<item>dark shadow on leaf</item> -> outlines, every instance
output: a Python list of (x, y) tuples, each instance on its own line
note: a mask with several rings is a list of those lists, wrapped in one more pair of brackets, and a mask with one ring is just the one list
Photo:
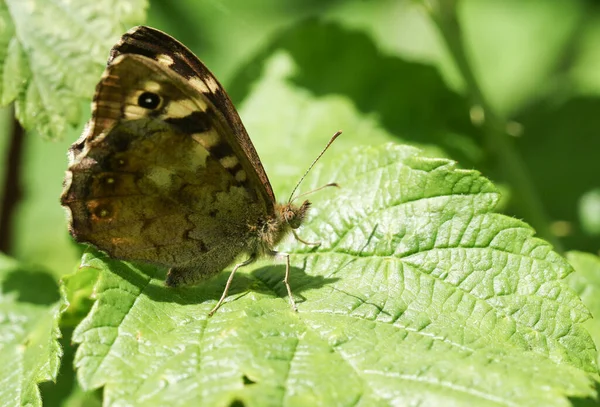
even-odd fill
[[(270, 266), (259, 268), (251, 273), (257, 280), (262, 282), (262, 285), (256, 285), (252, 287), (253, 291), (264, 293), (276, 293), (276, 295), (287, 300), (287, 291), (283, 281), (285, 274), (285, 265), (279, 265), (277, 266)], [(305, 273), (303, 269), (291, 266), (290, 271), (290, 277), (289, 281), (292, 292), (295, 297), (297, 303), (299, 298), (304, 299), (300, 294), (307, 289), (317, 289), (329, 284), (336, 282), (340, 278), (327, 278), (320, 276), (312, 276)]]
[(108, 267), (110, 271), (132, 284), (142, 289), (148, 285), (148, 279), (161, 279), (164, 281), (167, 271), (164, 267), (141, 263), (128, 263), (110, 259), (108, 261)]
[(2, 293), (18, 292), (18, 301), (41, 305), (49, 305), (58, 301), (60, 297), (58, 285), (52, 275), (42, 270), (37, 270), (18, 268), (7, 275), (2, 284)]
[(245, 403), (241, 400), (237, 399), (235, 400), (234, 400), (230, 403), (229, 407), (245, 407)]
[(600, 384), (597, 380), (594, 383), (594, 389), (596, 393), (596, 397), (593, 398), (591, 397), (580, 398), (576, 397), (569, 397), (569, 401), (570, 401), (573, 407), (596, 407), (600, 406), (600, 402), (599, 398), (600, 392)]
[(284, 31), (236, 75), (228, 89), (233, 101), (239, 104), (250, 91), (251, 86), (262, 74), (265, 62), (278, 50), (284, 50), (292, 57), (298, 68), (291, 80), (296, 85), (307, 89), (317, 96), (340, 94), (349, 97), (359, 110), (367, 114), (375, 113), (390, 133), (397, 135), (410, 142), (439, 145), (464, 167), (471, 167), (479, 164), (480, 152), (466, 151), (464, 142), (453, 135), (470, 138), (472, 146), (476, 149), (482, 137), (470, 121), (468, 99), (447, 87), (442, 77), (434, 66), (402, 59), (396, 56), (388, 56), (382, 53), (370, 37), (364, 32), (351, 30), (334, 23), (310, 19)]
[(245, 386), (246, 385), (251, 385), (257, 383), (254, 380), (250, 379), (247, 375), (243, 375), (242, 379)]
[[(206, 301), (215, 301), (219, 299), (229, 276), (230, 272), (222, 272), (213, 278), (195, 286), (168, 287), (162, 283), (166, 275), (166, 268), (147, 265), (138, 264), (139, 271), (125, 263), (114, 260), (109, 270), (125, 280), (141, 289), (152, 300), (160, 302), (172, 302), (183, 305), (200, 304)], [(286, 267), (282, 265), (269, 265), (253, 271), (250, 276), (244, 273), (236, 274), (228, 294), (232, 298), (252, 291), (276, 296), (287, 299), (287, 292), (283, 282)], [(327, 279), (320, 276), (309, 276), (301, 268), (291, 267), (290, 272), (290, 283), (294, 295), (299, 296), (303, 290), (318, 288), (338, 280), (334, 278)], [(155, 280), (159, 280), (162, 282), (157, 284)], [(152, 279), (148, 284), (148, 278)]]
[[(193, 286), (168, 287), (164, 283), (164, 279), (158, 284), (152, 284), (146, 287), (144, 291), (152, 300), (160, 302), (170, 302), (182, 305), (202, 304), (207, 301), (217, 301), (220, 297), (225, 286), (229, 273), (225, 272), (220, 274), (213, 278)], [(235, 276), (229, 291), (228, 297), (234, 296), (247, 291), (252, 284), (252, 280), (247, 277), (247, 275), (240, 273)]]

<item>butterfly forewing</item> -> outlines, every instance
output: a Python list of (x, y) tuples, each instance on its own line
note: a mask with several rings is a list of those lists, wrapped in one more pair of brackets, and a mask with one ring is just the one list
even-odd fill
[(144, 26), (140, 26), (132, 29), (122, 36), (121, 40), (112, 48), (108, 63), (122, 55), (132, 54), (144, 56), (157, 62), (178, 76), (184, 79), (214, 105), (216, 109), (224, 118), (230, 129), (225, 136), (229, 144), (240, 148), (240, 158), (246, 161), (242, 165), (256, 185), (260, 187), (259, 191), (266, 203), (270, 202), (272, 206), (275, 202), (274, 194), (268, 178), (256, 151), (236, 110), (227, 94), (216, 78), (210, 71), (188, 48), (172, 37), (160, 31)]

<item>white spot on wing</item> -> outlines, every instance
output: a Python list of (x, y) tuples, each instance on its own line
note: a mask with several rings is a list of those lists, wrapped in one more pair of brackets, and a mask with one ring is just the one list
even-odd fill
[(154, 93), (160, 93), (161, 88), (161, 84), (157, 83), (159, 82), (150, 81), (146, 81), (143, 86), (145, 91), (151, 92)]
[(182, 163), (189, 168), (201, 168), (206, 167), (206, 160), (209, 156), (209, 152), (202, 146), (197, 143), (193, 148), (188, 150), (188, 154), (185, 155), (182, 160)]
[(174, 100), (169, 103), (166, 109), (166, 116), (169, 118), (182, 118), (188, 116), (194, 112), (200, 110), (205, 111), (207, 107), (203, 100), (185, 99), (177, 99), (179, 100)]
[(127, 119), (131, 120), (143, 118), (147, 116), (149, 111), (149, 110), (133, 104), (127, 104), (124, 110), (124, 117)]
[(202, 93), (209, 93), (210, 91), (208, 87), (200, 78), (196, 77), (193, 77), (189, 79), (189, 81), (190, 85), (197, 89)]
[(210, 76), (206, 78), (205, 81), (208, 87), (212, 93), (216, 93), (220, 88), (219, 84), (216, 81), (212, 76)]
[(219, 134), (212, 128), (210, 131), (199, 133), (192, 134), (192, 138), (202, 145), (207, 150), (219, 143), (221, 139)]
[(238, 163), (239, 162), (236, 156), (230, 155), (232, 156), (227, 156), (222, 158), (219, 160), (221, 164), (224, 168), (231, 168), (235, 167)]
[(174, 62), (173, 58), (166, 54), (160, 54), (156, 56), (158, 62), (168, 67), (170, 67)]

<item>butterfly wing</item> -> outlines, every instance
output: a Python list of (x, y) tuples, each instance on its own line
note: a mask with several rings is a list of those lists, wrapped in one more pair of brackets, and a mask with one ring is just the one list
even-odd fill
[(223, 117), (230, 129), (225, 136), (228, 143), (241, 149), (242, 166), (257, 187), (258, 191), (266, 202), (275, 203), (275, 197), (268, 178), (256, 151), (236, 110), (227, 94), (216, 78), (210, 71), (190, 50), (177, 40), (163, 32), (146, 26), (138, 26), (129, 30), (113, 48), (110, 54), (109, 63), (120, 55), (131, 54), (144, 56), (155, 61), (185, 80), (194, 87), (209, 101)]
[(247, 247), (250, 232), (248, 227), (272, 211), (273, 204), (258, 174), (237, 142), (232, 124), (208, 98), (169, 68), (153, 59), (138, 54), (123, 54), (111, 59), (98, 86), (92, 107), (92, 119), (81, 138), (70, 149), (70, 164), (61, 201), (71, 214), (71, 233), (77, 240), (91, 243), (116, 258), (151, 262), (180, 269), (198, 269), (194, 282), (219, 272)]

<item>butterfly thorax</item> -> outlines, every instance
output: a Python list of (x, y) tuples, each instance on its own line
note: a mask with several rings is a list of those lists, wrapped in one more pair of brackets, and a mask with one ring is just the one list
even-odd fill
[(306, 216), (308, 210), (311, 205), (309, 201), (305, 201), (299, 206), (290, 203), (282, 204), (276, 204), (274, 214), (259, 222), (256, 228), (258, 243), (256, 250), (257, 254), (267, 255), (273, 252), (273, 247), (277, 244), (294, 229), (299, 228)]

